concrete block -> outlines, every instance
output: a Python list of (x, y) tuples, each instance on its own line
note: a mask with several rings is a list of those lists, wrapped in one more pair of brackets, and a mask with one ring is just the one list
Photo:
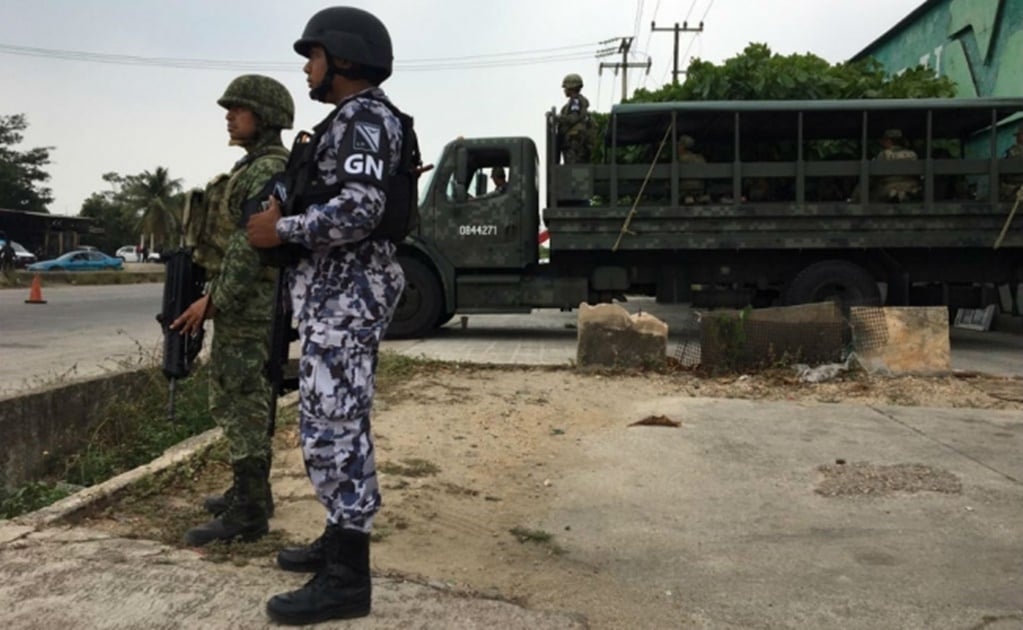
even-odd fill
[(705, 313), (701, 320), (701, 365), (712, 370), (737, 370), (767, 366), (780, 361), (796, 361), (809, 364), (827, 363), (839, 360), (843, 349), (847, 325), (839, 308), (832, 302), (819, 303), (741, 311), (724, 310)]
[(948, 308), (941, 306), (929, 307), (851, 307), (850, 317), (853, 333), (853, 348), (862, 367), (869, 372), (891, 374), (942, 374), (951, 370)]
[(652, 315), (642, 312), (631, 315), (621, 306), (613, 304), (600, 304), (593, 306), (583, 302), (579, 307), (577, 326), (577, 365), (582, 368), (625, 367), (640, 367), (663, 364), (666, 359), (668, 327), (664, 322)]

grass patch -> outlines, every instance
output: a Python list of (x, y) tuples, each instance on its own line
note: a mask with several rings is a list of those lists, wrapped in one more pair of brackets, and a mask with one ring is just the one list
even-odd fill
[(55, 482), (26, 482), (8, 492), (0, 488), (0, 519), (9, 519), (42, 508), (68, 496), (74, 492), (75, 488)]
[(418, 374), (445, 364), (445, 362), (428, 359), (422, 356), (416, 357), (411, 357), (389, 350), (380, 350), (376, 374), (376, 386), (378, 393), (393, 391)]
[(508, 531), (521, 543), (529, 542), (536, 543), (548, 543), (553, 539), (553, 535), (548, 532), (541, 530), (530, 529), (522, 527), (515, 527)]
[(559, 556), (568, 552), (565, 549), (555, 543), (553, 535), (546, 531), (521, 527), (514, 527), (508, 531), (521, 543), (531, 543), (544, 546), (549, 554)]
[(167, 449), (183, 440), (212, 428), (214, 424), (207, 411), (208, 391), (208, 378), (206, 365), (200, 365), (190, 378), (180, 381), (177, 385), (175, 421), (166, 418), (167, 382), (158, 368), (153, 367), (140, 370), (138, 384), (117, 392), (104, 401), (101, 417), (90, 427), (88, 437), (80, 448), (69, 454), (53, 454), (44, 478), (4, 489), (0, 485), (0, 518), (12, 518), (49, 505), (71, 494), (79, 488), (91, 486), (153, 460)]
[(160, 370), (155, 368), (144, 370), (143, 384), (137, 390), (120, 395), (106, 402), (103, 416), (92, 428), (87, 443), (69, 458), (62, 476), (65, 481), (78, 485), (90, 486), (150, 461), (162, 454), (164, 450), (187, 438), (213, 428), (214, 424), (208, 413), (208, 367), (202, 363), (191, 377), (178, 383), (175, 399), (175, 420), (168, 420), (165, 412), (168, 394), (167, 383)]

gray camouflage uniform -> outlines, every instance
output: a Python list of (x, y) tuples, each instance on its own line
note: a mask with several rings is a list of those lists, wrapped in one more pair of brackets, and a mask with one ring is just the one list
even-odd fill
[(591, 131), (588, 100), (581, 94), (572, 95), (561, 110), (557, 118), (559, 139), (564, 164), (589, 163), (592, 137)]
[[(387, 240), (366, 239), (384, 215), (386, 176), (375, 185), (367, 181), (345, 181), (339, 195), (324, 204), (309, 205), (302, 214), (282, 218), (275, 229), (283, 241), (305, 245), (312, 253), (289, 270), (289, 286), (301, 344), (300, 373), (300, 433), (306, 468), (318, 496), (328, 511), (328, 523), (366, 532), (371, 530), (373, 517), (381, 505), (370, 422), (379, 344), (404, 289), (404, 276), (397, 259), (395, 245)], [(387, 99), (382, 90), (375, 87), (343, 100), (316, 149), (318, 177), (328, 186), (338, 182), (338, 163), (356, 170), (369, 158), (350, 149), (347, 133), (354, 133), (356, 146), (387, 161), (387, 174), (395, 173), (400, 159), (401, 121), (377, 100)], [(378, 121), (383, 131), (374, 147), (372, 139), (355, 133), (366, 119)]]

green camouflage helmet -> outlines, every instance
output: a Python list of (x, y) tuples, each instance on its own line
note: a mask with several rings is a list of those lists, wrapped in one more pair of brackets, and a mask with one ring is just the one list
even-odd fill
[(583, 86), (583, 80), (579, 74), (571, 73), (564, 77), (562, 84), (562, 88), (575, 89), (581, 89)]
[(217, 103), (226, 109), (235, 106), (246, 107), (256, 114), (262, 124), (270, 128), (287, 129), (292, 128), (295, 109), (293, 99), (285, 86), (270, 77), (250, 74), (239, 76), (230, 83)]

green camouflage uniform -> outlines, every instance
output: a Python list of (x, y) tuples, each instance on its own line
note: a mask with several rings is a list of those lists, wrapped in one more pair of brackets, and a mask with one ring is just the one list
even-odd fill
[[(875, 189), (874, 201), (903, 201), (919, 195), (921, 190), (920, 177), (895, 175), (878, 178)], [(876, 156), (877, 160), (918, 160), (916, 152), (911, 149), (896, 146), (891, 148), (884, 149)]]
[(243, 204), (258, 195), (272, 176), (284, 170), (287, 151), (281, 144), (278, 130), (264, 133), (254, 145), (247, 147), (248, 155), (236, 164), (230, 174), (219, 176), (210, 182), (204, 194), (208, 209), (205, 244), (195, 248), (195, 261), (208, 270), (210, 300), (216, 308), (210, 363), (209, 407), (211, 415), (228, 439), (231, 461), (249, 458), (269, 459), (270, 445), (266, 424), (272, 397), (270, 385), (264, 372), (269, 352), (268, 332), (273, 312), (272, 304), (277, 271), (262, 265), (257, 251), (248, 244), (244, 227), (239, 225)]
[[(696, 202), (703, 203), (709, 201), (705, 193), (705, 183), (703, 179), (682, 177), (679, 181), (679, 187), (680, 195), (684, 204), (691, 204)], [(707, 162), (702, 154), (687, 151), (678, 155), (678, 160), (682, 166), (681, 169), (685, 173), (685, 168), (684, 164), (703, 164)]]

